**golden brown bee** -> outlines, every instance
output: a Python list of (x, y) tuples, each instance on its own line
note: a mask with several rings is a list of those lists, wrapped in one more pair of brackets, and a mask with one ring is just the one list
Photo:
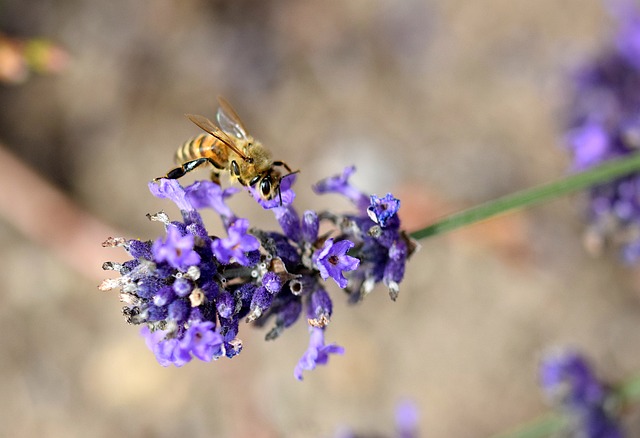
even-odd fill
[[(212, 174), (212, 180), (219, 184), (220, 172), (229, 171), (232, 181), (237, 180), (241, 185), (253, 187), (257, 185), (260, 196), (266, 200), (272, 200), (276, 193), (280, 194), (280, 183), (283, 177), (293, 173), (287, 164), (281, 161), (272, 161), (270, 151), (248, 134), (238, 115), (224, 98), (218, 97), (219, 107), (216, 117), (219, 127), (203, 116), (187, 114), (188, 118), (205, 132), (184, 143), (176, 152), (175, 161), (179, 166), (169, 171), (165, 176), (158, 178), (178, 179), (202, 164), (209, 163), (214, 167)], [(283, 166), (289, 173), (283, 176), (275, 167)]]

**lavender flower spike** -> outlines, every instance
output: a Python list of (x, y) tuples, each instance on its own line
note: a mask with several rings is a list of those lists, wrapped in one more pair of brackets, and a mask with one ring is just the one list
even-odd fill
[[(109, 238), (102, 245), (106, 247), (122, 247), (132, 257), (124, 263), (106, 262), (102, 268), (119, 272), (121, 278), (105, 280), (99, 287), (102, 291), (119, 288), (125, 318), (128, 323), (142, 326), (141, 332), (160, 365), (181, 367), (195, 358), (209, 362), (223, 356), (232, 358), (241, 352), (243, 343), (238, 337), (241, 321), (261, 326), (273, 324), (265, 339), (272, 340), (303, 318), (311, 331), (309, 347), (294, 369), (294, 376), (301, 381), (304, 371), (326, 363), (331, 354), (343, 354), (345, 349), (335, 344), (325, 345), (324, 332), (333, 313), (333, 301), (323, 281), (331, 277), (354, 301), (360, 299), (378, 283), (384, 283), (395, 300), (404, 274), (406, 262), (416, 246), (401, 229), (398, 214), (399, 201), (389, 194), (382, 198), (365, 195), (347, 182), (354, 168), (347, 168), (341, 176), (327, 179), (316, 187), (317, 191), (336, 192), (346, 196), (357, 205), (356, 212), (342, 214), (329, 211), (305, 211), (301, 218), (291, 203), (295, 195), (291, 187), (296, 175), (290, 175), (280, 181), (282, 199), (258, 200), (261, 206), (272, 209), (282, 231), (268, 231), (249, 226), (248, 219), (238, 218), (225, 200), (239, 190), (232, 188), (223, 190), (211, 181), (199, 181), (184, 188), (175, 180), (161, 179), (148, 187), (155, 196), (173, 201), (181, 210), (182, 221), (171, 221), (164, 212), (149, 217), (164, 224), (166, 237), (150, 241)], [(209, 208), (221, 218), (228, 237), (217, 237), (208, 231), (199, 213)]]

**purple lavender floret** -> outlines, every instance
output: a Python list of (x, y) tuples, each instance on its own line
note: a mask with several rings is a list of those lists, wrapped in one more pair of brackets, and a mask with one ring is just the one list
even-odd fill
[(398, 221), (397, 213), (400, 207), (400, 201), (390, 193), (383, 198), (379, 198), (374, 195), (370, 195), (370, 204), (367, 210), (368, 215), (371, 220), (383, 228), (386, 228), (392, 225), (391, 221)]
[(347, 285), (348, 281), (342, 273), (346, 271), (352, 271), (358, 268), (360, 260), (354, 257), (347, 255), (347, 253), (355, 244), (348, 240), (342, 240), (334, 243), (333, 237), (325, 241), (323, 247), (314, 252), (312, 258), (314, 265), (319, 272), (321, 277), (325, 280), (330, 277), (333, 278), (340, 288), (344, 289)]
[(349, 179), (354, 172), (355, 174), (355, 166), (349, 166), (344, 169), (342, 174), (327, 178), (317, 183), (312, 189), (318, 194), (337, 193), (342, 195), (349, 199), (358, 209), (360, 211), (366, 211), (370, 205), (370, 198), (350, 183)]
[(567, 350), (551, 352), (543, 360), (540, 366), (540, 379), (542, 388), (551, 404), (561, 411), (567, 417), (570, 436), (593, 438), (621, 438), (623, 434), (613, 410), (614, 405), (612, 392), (595, 375), (584, 357), (575, 351)]
[[(264, 207), (272, 210), (282, 231), (267, 231), (251, 227), (247, 219), (237, 217), (225, 202), (239, 190), (222, 188), (210, 181), (200, 181), (184, 188), (175, 180), (162, 179), (149, 185), (149, 189), (156, 197), (174, 202), (181, 211), (182, 221), (171, 221), (165, 212), (147, 216), (153, 221), (163, 223), (166, 235), (152, 242), (110, 238), (103, 246), (124, 248), (133, 259), (121, 264), (109, 262), (102, 267), (120, 272), (121, 277), (103, 281), (100, 290), (119, 289), (125, 318), (129, 323), (142, 326), (141, 332), (160, 365), (181, 367), (195, 358), (204, 361), (212, 361), (224, 356), (231, 358), (242, 352), (242, 342), (238, 336), (242, 320), (258, 326), (272, 325), (265, 338), (269, 340), (276, 339), (281, 333), (301, 319), (305, 319), (311, 333), (310, 346), (296, 368), (295, 375), (301, 380), (303, 370), (310, 370), (327, 362), (330, 354), (343, 354), (342, 346), (324, 344), (324, 333), (332, 317), (333, 303), (325, 283), (330, 278), (356, 302), (382, 281), (395, 299), (404, 274), (406, 261), (416, 246), (400, 229), (399, 201), (390, 194), (380, 199), (360, 192), (347, 181), (355, 168), (347, 168), (341, 176), (330, 178), (316, 187), (321, 191), (341, 193), (356, 204), (356, 214), (305, 211), (301, 217), (291, 203), (295, 197), (292, 186), (296, 176), (285, 177), (281, 183), (282, 200), (257, 201)], [(207, 230), (200, 211), (211, 210), (220, 218), (223, 231), (212, 234)]]
[(325, 346), (324, 333), (324, 328), (313, 327), (310, 329), (311, 333), (309, 347), (300, 360), (294, 370), (294, 376), (299, 380), (303, 380), (303, 370), (314, 370), (317, 365), (323, 365), (327, 363), (331, 354), (344, 355), (344, 348), (334, 343)]
[(200, 261), (200, 256), (194, 249), (194, 236), (190, 234), (181, 232), (176, 226), (171, 224), (167, 226), (167, 233), (166, 240), (159, 239), (155, 241), (152, 247), (153, 257), (156, 261), (161, 262), (165, 261), (174, 268), (185, 270), (190, 266), (197, 265)]
[[(622, 157), (640, 151), (640, 9), (631, 1), (610, 2), (611, 9), (619, 24), (613, 43), (596, 57), (584, 65), (575, 73), (573, 98), (569, 105), (565, 142), (573, 156), (572, 171), (584, 170), (608, 160)], [(640, 227), (640, 174), (633, 174), (589, 189), (590, 200), (587, 215), (590, 226), (586, 236), (589, 249), (598, 253), (607, 241), (621, 242), (623, 259), (628, 263), (637, 262), (640, 256), (640, 234), (636, 232)]]
[(258, 249), (260, 245), (258, 240), (254, 236), (247, 234), (249, 223), (247, 219), (237, 219), (229, 225), (227, 230), (228, 234), (227, 238), (213, 240), (211, 247), (218, 261), (225, 264), (230, 263), (232, 259), (241, 265), (246, 266), (250, 264), (250, 260), (247, 254)]

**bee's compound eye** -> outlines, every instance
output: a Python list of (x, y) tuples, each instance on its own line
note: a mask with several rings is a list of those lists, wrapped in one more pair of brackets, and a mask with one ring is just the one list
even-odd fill
[(266, 199), (270, 199), (271, 189), (271, 181), (267, 178), (266, 178), (261, 181), (260, 186), (260, 192), (262, 196)]
[(249, 186), (253, 187), (254, 186), (255, 186), (260, 179), (261, 178), (258, 174), (258, 176), (256, 176), (249, 181)]
[(240, 174), (239, 166), (235, 160), (234, 159), (231, 163), (231, 173), (235, 175), (235, 176), (239, 176)]

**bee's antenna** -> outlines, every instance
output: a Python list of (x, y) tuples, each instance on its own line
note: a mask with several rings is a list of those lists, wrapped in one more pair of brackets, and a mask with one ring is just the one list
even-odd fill
[(280, 204), (281, 207), (282, 205), (281, 185), (282, 180), (287, 177), (291, 175), (296, 174), (300, 172), (300, 170), (295, 170), (297, 171), (291, 171), (288, 173), (278, 178), (278, 192)]

